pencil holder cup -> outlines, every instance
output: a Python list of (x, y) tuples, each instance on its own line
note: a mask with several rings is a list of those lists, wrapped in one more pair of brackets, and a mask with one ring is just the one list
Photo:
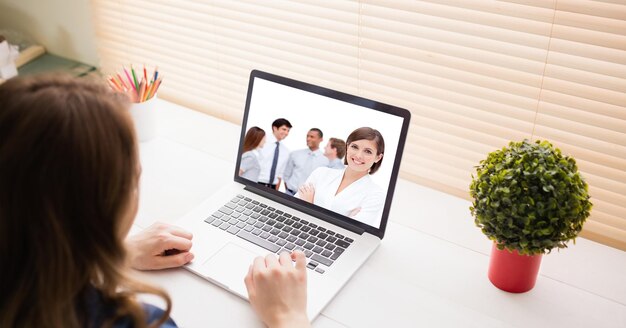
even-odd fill
[(150, 99), (144, 102), (136, 103), (132, 103), (130, 109), (130, 113), (134, 123), (137, 137), (140, 142), (144, 142), (153, 139), (156, 135), (156, 128), (157, 124), (156, 119), (156, 104), (157, 106), (156, 95)]

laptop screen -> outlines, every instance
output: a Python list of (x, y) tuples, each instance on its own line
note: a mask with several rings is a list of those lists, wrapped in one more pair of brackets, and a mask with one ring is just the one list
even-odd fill
[(258, 71), (252, 71), (244, 118), (235, 178), (253, 188), (279, 195), (282, 200), (299, 204), (313, 210), (321, 211), (341, 220), (382, 236), (385, 227), (397, 176), (410, 116), (406, 110), (324, 88)]

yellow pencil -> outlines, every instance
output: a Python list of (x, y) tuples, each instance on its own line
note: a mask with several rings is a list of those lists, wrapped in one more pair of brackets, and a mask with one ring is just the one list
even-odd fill
[(153, 95), (155, 86), (156, 86), (157, 82), (156, 80), (153, 80), (150, 86), (147, 99), (151, 99)]

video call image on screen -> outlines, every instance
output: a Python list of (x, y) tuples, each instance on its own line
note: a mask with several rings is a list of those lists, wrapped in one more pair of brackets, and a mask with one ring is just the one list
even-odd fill
[(380, 227), (383, 209), (385, 203), (404, 118), (390, 114), (277, 83), (256, 77), (254, 83), (247, 120), (244, 124), (246, 130), (238, 173), (241, 177), (266, 186), (376, 228)]

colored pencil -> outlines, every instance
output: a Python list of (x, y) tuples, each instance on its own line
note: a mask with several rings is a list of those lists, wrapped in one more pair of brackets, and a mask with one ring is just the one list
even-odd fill
[(143, 95), (142, 102), (144, 102), (148, 100), (149, 90), (151, 85), (150, 83), (146, 83), (144, 86), (144, 91)]
[(130, 87), (135, 88), (136, 88), (131, 78), (129, 73), (128, 72), (124, 66), (123, 69), (129, 82), (130, 86)]
[(149, 98), (151, 98), (155, 96), (158, 89), (161, 83), (162, 79), (163, 78), (160, 78), (154, 82), (152, 89), (149, 95)]
[(145, 92), (145, 81), (142, 81), (139, 86), (138, 98), (138, 102), (142, 102), (143, 101), (143, 97)]
[(116, 75), (118, 83), (120, 83), (124, 88), (128, 88), (127, 84), (126, 84), (122, 78), (119, 73), (116, 73)]
[[(112, 90), (127, 94), (133, 103), (139, 103), (147, 101), (155, 96), (162, 82), (162, 77), (159, 76), (158, 67), (155, 67), (152, 78), (149, 81), (146, 67), (143, 64), (143, 76), (136, 73), (132, 65), (130, 65), (130, 73), (123, 65), (122, 67), (123, 73), (116, 73), (108, 76), (107, 81)], [(126, 79), (123, 78), (124, 75)]]
[(120, 90), (119, 90), (117, 86), (110, 80), (107, 81), (110, 87), (114, 90), (115, 90), (122, 91)]
[(115, 89), (117, 89), (121, 91), (123, 89), (114, 78), (111, 77), (109, 80), (111, 82), (112, 82), (115, 87)]
[(139, 86), (136, 76), (134, 69), (131, 63), (131, 71), (135, 84), (136, 90), (139, 94)]

